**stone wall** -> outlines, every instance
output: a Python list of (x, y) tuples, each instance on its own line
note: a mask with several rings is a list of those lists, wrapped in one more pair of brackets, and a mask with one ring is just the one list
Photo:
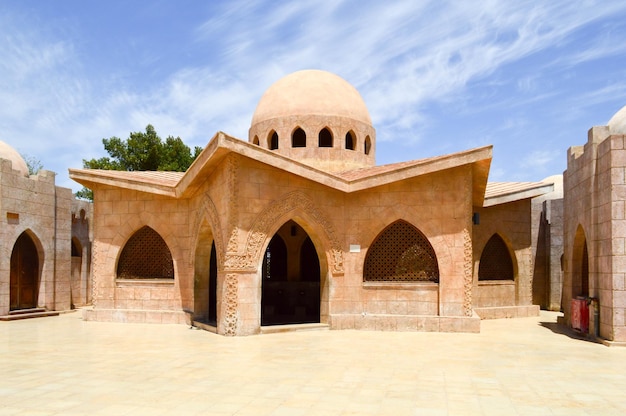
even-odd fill
[[(475, 207), (475, 212), (479, 214), (480, 222), (473, 226), (473, 249), (474, 267), (473, 290), (473, 304), (476, 311), (483, 319), (489, 318), (518, 317), (537, 315), (539, 311), (538, 306), (532, 306), (532, 288), (533, 262), (531, 245), (530, 200), (525, 199), (517, 201), (486, 207)], [(500, 236), (507, 246), (513, 263), (514, 280), (489, 280), (479, 281), (479, 269), (481, 256), (488, 241), (496, 233)]]
[[(563, 306), (566, 324), (572, 325), (572, 300), (581, 295), (597, 299), (599, 306), (599, 329), (595, 324), (593, 315), (595, 302), (590, 303), (589, 332), (610, 341), (626, 342), (626, 326), (624, 319), (626, 308), (626, 293), (625, 289), (626, 257), (625, 247), (626, 235), (626, 221), (624, 211), (626, 196), (626, 154), (623, 135), (609, 135), (608, 127), (594, 127), (589, 132), (588, 142), (583, 146), (573, 147), (568, 150), (568, 167), (564, 175), (565, 196), (564, 200), (565, 222), (564, 236), (565, 240), (565, 272), (563, 290)], [(585, 244), (587, 250), (586, 265), (584, 253)]]
[(71, 229), (70, 208), (73, 197), (70, 189), (55, 186), (55, 173), (43, 169), (36, 175), (25, 177), (20, 172), (13, 170), (11, 161), (0, 158), (0, 238), (3, 244), (0, 248), (2, 252), (0, 259), (0, 315), (8, 314), (10, 307), (10, 267), (11, 257), (15, 243), (22, 233), (27, 233), (35, 245), (39, 262), (39, 275), (37, 295), (37, 306), (53, 310), (70, 310), (70, 284), (71, 262), (70, 251)]

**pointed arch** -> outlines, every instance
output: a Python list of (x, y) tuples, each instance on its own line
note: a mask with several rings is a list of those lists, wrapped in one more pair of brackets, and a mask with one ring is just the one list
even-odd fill
[(332, 148), (333, 146), (333, 136), (329, 128), (325, 127), (319, 132), (318, 137), (318, 146), (321, 147), (327, 147)]
[(321, 286), (322, 276), (318, 253), (308, 233), (297, 221), (290, 219), (281, 225), (271, 239), (265, 251), (262, 267), (261, 326), (273, 325), (311, 323), (320, 322), (321, 318), (320, 314), (322, 297), (321, 292)]
[(364, 142), (364, 151), (365, 155), (369, 155), (369, 154), (371, 150), (371, 140), (369, 135), (367, 135)]
[(255, 135), (253, 139), (253, 144), (258, 146), (260, 144), (259, 139), (257, 135)]
[(482, 252), (479, 264), (478, 277), (478, 281), (493, 280), (514, 280), (515, 274), (514, 263), (509, 248), (502, 237), (498, 233), (494, 233), (487, 242)]
[(174, 266), (171, 252), (161, 235), (149, 226), (143, 226), (132, 235), (122, 249), (118, 262), (117, 271), (117, 277), (123, 279), (174, 279)]
[(272, 129), (268, 135), (268, 140), (267, 138), (268, 143), (267, 145), (269, 150), (277, 150), (279, 147), (279, 140), (277, 132), (273, 130)]
[(293, 130), (291, 138), (292, 140), (292, 146), (293, 148), (297, 148), (306, 147), (306, 134), (302, 128), (298, 127)]
[(348, 150), (355, 150), (356, 144), (356, 140), (355, 133), (351, 130), (346, 133), (345, 138), (345, 148)]
[(38, 306), (41, 260), (38, 251), (36, 242), (29, 232), (25, 231), (20, 234), (13, 247), (10, 260), (10, 309), (13, 310), (33, 308)]
[(328, 247), (328, 266), (333, 274), (339, 275), (344, 273), (343, 256), (343, 251), (338, 241), (334, 227), (325, 214), (320, 211), (312, 200), (298, 190), (286, 195), (269, 206), (258, 216), (248, 233), (244, 253), (240, 254), (229, 253), (225, 261), (225, 267), (231, 269), (255, 269), (261, 260), (262, 247), (266, 244), (267, 236), (273, 234), (281, 217), (289, 217), (295, 210), (303, 213), (305, 217), (309, 219), (309, 223), (315, 225), (319, 235), (326, 241), (324, 245)]
[(363, 277), (364, 281), (422, 281), (439, 282), (439, 270), (437, 258), (433, 247), (421, 231), (404, 220), (397, 220), (385, 228), (375, 239), (368, 250), (365, 259)]

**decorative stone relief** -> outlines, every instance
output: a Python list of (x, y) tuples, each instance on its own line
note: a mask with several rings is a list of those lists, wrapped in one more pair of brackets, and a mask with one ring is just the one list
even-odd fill
[(258, 256), (262, 245), (265, 241), (271, 227), (277, 222), (279, 218), (296, 209), (300, 209), (307, 213), (325, 232), (331, 246), (331, 269), (334, 274), (340, 274), (344, 272), (343, 257), (343, 252), (338, 241), (332, 224), (307, 196), (297, 191), (286, 194), (286, 197), (277, 201), (268, 207), (257, 219), (249, 232), (245, 250), (245, 254), (234, 254), (228, 253), (225, 263), (226, 268), (235, 269), (248, 269), (255, 268), (258, 261)]
[[(206, 215), (208, 218), (216, 248), (218, 259), (224, 254), (224, 248), (218, 212), (213, 202), (207, 193), (193, 224), (192, 235), (196, 235), (196, 245), (197, 243), (197, 235), (201, 225)], [(189, 250), (189, 264), (192, 265), (194, 261), (195, 254), (195, 250)]]
[(225, 305), (224, 306), (224, 335), (231, 336), (237, 335), (237, 319), (238, 297), (237, 289), (238, 287), (238, 280), (236, 274), (227, 274), (225, 279), (224, 300)]
[(96, 276), (102, 271), (103, 265), (102, 259), (107, 255), (103, 251), (102, 244), (98, 240), (94, 240), (92, 247), (92, 260), (93, 264), (92, 277), (92, 305), (97, 308), (98, 298), (99, 300), (98, 291), (98, 285), (96, 280)]
[(229, 216), (228, 221), (229, 229), (232, 230), (229, 239), (227, 249), (228, 253), (236, 253), (238, 245), (238, 229), (237, 225), (238, 211), (238, 161), (237, 157), (231, 154), (229, 156), (227, 161), (228, 165), (228, 184), (230, 193), (229, 196)]
[(464, 228), (463, 232), (464, 262), (464, 303), (463, 301), (464, 312), (466, 316), (471, 317), (472, 315), (472, 293), (473, 275), (472, 270), (473, 266), (472, 243), (470, 234), (467, 228)]

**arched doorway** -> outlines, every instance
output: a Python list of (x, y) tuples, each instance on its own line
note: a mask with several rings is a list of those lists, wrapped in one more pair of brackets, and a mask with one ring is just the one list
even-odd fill
[(216, 244), (209, 227), (205, 222), (199, 234), (195, 256), (194, 285), (194, 321), (211, 326), (217, 327), (218, 316), (217, 311), (217, 294), (218, 268)]
[(320, 264), (318, 255), (312, 240), (303, 228), (291, 219), (281, 227), (271, 240), (264, 254), (262, 268), (261, 326), (306, 323), (320, 323)]
[(14, 310), (34, 308), (37, 307), (39, 278), (39, 258), (35, 244), (31, 237), (25, 232), (20, 235), (15, 244), (11, 255), (10, 266), (10, 309)]

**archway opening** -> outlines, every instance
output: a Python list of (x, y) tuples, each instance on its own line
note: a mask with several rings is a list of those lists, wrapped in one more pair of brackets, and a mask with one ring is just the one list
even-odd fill
[(355, 145), (356, 141), (355, 139), (355, 135), (353, 131), (350, 131), (346, 133), (345, 140), (345, 148), (348, 150), (355, 150)]
[(332, 134), (328, 128), (324, 128), (319, 132), (318, 137), (318, 146), (321, 147), (333, 147), (333, 139)]
[(216, 244), (208, 224), (205, 222), (201, 227), (199, 234), (195, 253), (194, 270), (194, 321), (212, 326), (217, 327), (218, 317), (217, 309), (218, 297), (217, 283), (218, 281), (218, 268)]
[(292, 134), (292, 147), (295, 148), (302, 147), (306, 147), (306, 134), (300, 127), (296, 128)]
[(38, 297), (39, 275), (39, 258), (35, 244), (31, 237), (25, 231), (18, 238), (13, 248), (10, 261), (10, 310), (28, 309), (37, 307)]
[(278, 135), (275, 131), (271, 131), (268, 137), (268, 146), (269, 150), (277, 150), (279, 147), (279, 142)]
[(371, 150), (371, 140), (369, 135), (367, 136), (366, 136), (364, 144), (364, 151), (365, 155), (369, 155)]
[(262, 273), (261, 326), (309, 323), (320, 323), (320, 278), (321, 274), (319, 256), (311, 239), (303, 228), (294, 221), (290, 220), (282, 226), (272, 238), (263, 256)]

